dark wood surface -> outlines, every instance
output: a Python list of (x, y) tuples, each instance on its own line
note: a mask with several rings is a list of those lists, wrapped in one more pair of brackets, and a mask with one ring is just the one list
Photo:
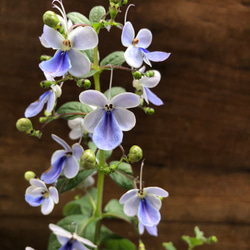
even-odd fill
[[(155, 238), (145, 234), (143, 238), (148, 250), (163, 249), (160, 242), (173, 241), (179, 250), (186, 249), (180, 238), (183, 234), (192, 235), (194, 226), (198, 225), (207, 236), (216, 235), (219, 241), (216, 245), (200, 247), (196, 249), (239, 250), (250, 250), (250, 136), (249, 126), (250, 122), (250, 1), (246, 0), (207, 1), (195, 0), (139, 0), (130, 2), (137, 5), (129, 10), (128, 18), (134, 25), (136, 31), (145, 27), (151, 29), (154, 35), (153, 42), (149, 49), (171, 52), (171, 57), (165, 62), (152, 65), (162, 73), (162, 81), (154, 90), (163, 100), (165, 105), (157, 108), (154, 116), (150, 118), (137, 109), (137, 127), (126, 133), (123, 145), (127, 151), (132, 144), (139, 144), (144, 150), (145, 162), (144, 179), (147, 186), (158, 185), (169, 191), (170, 197), (164, 200), (161, 211), (163, 220), (159, 226), (159, 237)], [(27, 0), (23, 1), (9, 0), (0, 0), (0, 48), (1, 53), (0, 62), (1, 109), (0, 126), (0, 183), (0, 249), (23, 249), (27, 244), (37, 249), (46, 249), (49, 232), (47, 223), (58, 221), (61, 217), (63, 205), (71, 198), (72, 193), (60, 196), (60, 203), (50, 216), (42, 216), (39, 209), (30, 207), (24, 200), (24, 192), (28, 184), (23, 178), (23, 173), (28, 170), (33, 170), (39, 174), (48, 167), (51, 155), (59, 147), (50, 139), (50, 133), (57, 131), (57, 135), (67, 138), (68, 130), (65, 122), (56, 122), (46, 127), (42, 139), (30, 138), (15, 130), (15, 122), (23, 113), (28, 104), (35, 100), (44, 91), (39, 87), (39, 83), (44, 77), (38, 66), (40, 54), (53, 52), (42, 47), (38, 38), (42, 31), (42, 14), (51, 7), (50, 1), (40, 0)], [(115, 49), (123, 50), (120, 40), (120, 31), (114, 29), (110, 31), (111, 41), (106, 31), (102, 31), (100, 41), (104, 43), (100, 45), (102, 58)], [(64, 0), (66, 12), (77, 11), (87, 14), (93, 5), (103, 5), (107, 8), (108, 1), (74, 1)], [(106, 221), (110, 227), (137, 242), (137, 236), (130, 225), (119, 222)], [(124, 191), (113, 184), (108, 178), (105, 184), (105, 203), (112, 197), (120, 198)], [(69, 100), (77, 100), (81, 90), (69, 82), (64, 88), (62, 102)], [(115, 72), (113, 85), (121, 85), (133, 91), (130, 77), (123, 73), (119, 74)], [(107, 89), (110, 74), (104, 73), (101, 79)], [(38, 123), (34, 120), (34, 124), (39, 127)]]

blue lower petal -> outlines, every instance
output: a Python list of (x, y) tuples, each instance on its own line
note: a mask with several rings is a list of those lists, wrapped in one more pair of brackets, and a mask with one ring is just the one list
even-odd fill
[(54, 56), (50, 60), (41, 62), (39, 65), (42, 71), (49, 74), (54, 77), (58, 77), (62, 76), (66, 73), (68, 72), (68, 71), (71, 67), (70, 58), (69, 60), (68, 52), (66, 51), (57, 51)]
[(39, 97), (39, 100), (30, 104), (25, 111), (24, 115), (25, 115), (26, 118), (34, 117), (35, 116), (39, 113), (40, 113), (48, 99), (51, 92), (51, 90), (50, 90), (48, 91), (47, 91), (42, 95)]
[(163, 101), (158, 97), (151, 91), (148, 89), (150, 88), (144, 87), (144, 89), (146, 93), (148, 100), (152, 103), (157, 106), (163, 105)]
[(102, 118), (94, 130), (93, 137), (93, 141), (97, 147), (98, 148), (104, 150), (111, 150), (115, 148), (121, 144), (123, 138), (123, 134), (121, 130), (115, 117), (112, 112), (105, 112)]
[(59, 250), (73, 250), (73, 245), (72, 240), (71, 242), (70, 240), (66, 242)]
[(145, 199), (141, 199), (140, 202), (138, 212), (138, 218), (141, 223), (145, 226), (147, 226), (151, 227), (158, 224), (160, 222), (161, 216), (158, 210), (156, 209), (144, 198)]
[(39, 206), (43, 203), (44, 199), (42, 195), (38, 197), (35, 197), (31, 195), (25, 194), (25, 198), (26, 202), (28, 202), (31, 206), (35, 207)]
[(47, 184), (51, 184), (55, 182), (57, 180), (61, 173), (67, 158), (66, 156), (60, 158), (54, 163), (49, 171), (42, 174), (40, 179), (46, 183)]

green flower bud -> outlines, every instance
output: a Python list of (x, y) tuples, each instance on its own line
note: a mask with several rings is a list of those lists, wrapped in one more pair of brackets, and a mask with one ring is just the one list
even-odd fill
[(122, 0), (121, 2), (121, 6), (122, 4), (123, 6), (127, 4), (128, 2), (128, 0)]
[(80, 87), (84, 87), (85, 89), (89, 89), (91, 86), (91, 81), (87, 79), (79, 79), (77, 82), (77, 86)]
[(120, 4), (118, 3), (110, 2), (110, 6), (109, 9), (111, 20), (114, 20), (119, 11), (119, 6)]
[(129, 163), (130, 162), (132, 163), (137, 162), (141, 160), (143, 156), (143, 152), (141, 148), (139, 146), (135, 145), (134, 145), (130, 148), (128, 156)]
[(30, 181), (30, 179), (36, 178), (36, 174), (32, 171), (26, 171), (24, 175), (25, 180)]
[(40, 86), (45, 89), (49, 88), (50, 86), (55, 84), (57, 82), (53, 81), (43, 80), (45, 81), (41, 81), (40, 84)]
[(137, 80), (141, 79), (141, 72), (140, 71), (136, 71), (133, 73), (133, 77)]
[(110, 172), (113, 173), (111, 172), (115, 172), (115, 171), (118, 167), (119, 166), (115, 164), (111, 164), (109, 168), (110, 168)]
[(33, 130), (32, 122), (29, 119), (25, 118), (20, 118), (16, 123), (16, 128), (21, 132), (27, 132), (31, 130)]
[(48, 119), (48, 117), (40, 117), (39, 120), (40, 123), (45, 123)]
[(146, 250), (144, 243), (140, 240), (139, 239), (139, 243), (138, 250)]
[(143, 107), (144, 112), (148, 115), (153, 115), (155, 113), (154, 109), (149, 107), (145, 107), (144, 109)]
[(216, 236), (211, 236), (210, 239), (212, 243), (216, 243), (218, 241)]
[(30, 129), (32, 130), (26, 131), (27, 134), (38, 138), (40, 139), (42, 135), (42, 132), (40, 130), (36, 130)]
[(52, 56), (45, 55), (41, 55), (40, 57), (40, 61), (46, 61), (52, 58), (50, 57)]
[(146, 77), (153, 77), (154, 76), (154, 72), (152, 71), (147, 71), (145, 74)]
[(60, 29), (60, 22), (58, 18), (58, 17), (55, 12), (51, 11), (46, 11), (43, 15), (43, 20), (44, 24), (52, 28), (56, 29)]
[(85, 169), (94, 169), (96, 165), (96, 157), (94, 153), (91, 149), (88, 149), (84, 151), (80, 158), (80, 166), (84, 168)]

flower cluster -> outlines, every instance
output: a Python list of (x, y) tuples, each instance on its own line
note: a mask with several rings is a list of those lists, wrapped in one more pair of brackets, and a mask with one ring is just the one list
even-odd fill
[[(137, 178), (133, 177), (132, 164), (141, 161), (143, 157), (142, 149), (136, 145), (131, 147), (127, 156), (123, 147), (123, 132), (132, 130), (136, 124), (136, 115), (129, 109), (138, 107), (146, 112), (150, 107), (144, 106), (152, 104), (158, 106), (163, 105), (163, 101), (150, 90), (158, 85), (162, 77), (158, 70), (146, 70), (146, 66), (152, 68), (152, 62), (162, 62), (169, 57), (170, 53), (159, 51), (151, 52), (147, 50), (151, 43), (153, 37), (151, 31), (145, 28), (140, 29), (136, 37), (132, 23), (125, 21), (124, 26), (116, 22), (115, 18), (127, 1), (123, 0), (109, 0), (109, 12), (103, 6), (97, 6), (90, 10), (89, 18), (77, 12), (66, 13), (62, 0), (52, 0), (52, 6), (60, 12), (47, 11), (43, 16), (43, 32), (39, 39), (42, 45), (55, 51), (53, 56), (43, 56), (39, 65), (45, 76), (46, 80), (41, 82), (41, 86), (48, 89), (38, 99), (27, 107), (24, 113), (25, 118), (20, 119), (17, 123), (17, 129), (30, 135), (41, 136), (41, 131), (34, 130), (30, 119), (38, 115), (45, 107), (44, 116), (38, 120), (43, 124), (42, 129), (49, 123), (60, 118), (66, 119), (70, 128), (69, 139), (79, 141), (71, 146), (63, 139), (52, 133), (52, 139), (62, 147), (54, 152), (51, 157), (49, 168), (38, 177), (31, 173), (27, 179), (30, 184), (25, 193), (25, 199), (28, 204), (34, 207), (40, 206), (42, 214), (48, 215), (59, 201), (59, 193), (71, 190), (81, 189), (80, 195), (70, 203), (64, 212), (68, 215), (67, 220), (63, 221), (63, 227), (53, 224), (48, 224), (51, 231), (56, 235), (57, 241), (49, 244), (60, 244), (60, 250), (86, 250), (86, 246), (97, 249), (103, 243), (107, 249), (116, 249), (109, 246), (109, 239), (118, 237), (101, 225), (100, 221), (106, 216), (112, 216), (120, 218), (136, 217), (139, 225), (139, 234), (143, 234), (145, 229), (152, 235), (157, 236), (157, 226), (161, 219), (160, 211), (161, 205), (161, 197), (168, 197), (168, 192), (158, 187), (143, 187), (141, 173), (139, 189), (130, 183), (136, 183)], [(98, 48), (99, 42), (98, 33), (103, 28), (109, 31), (113, 27), (122, 28), (121, 39), (121, 44), (126, 47), (125, 51), (115, 51), (100, 61)], [(105, 174), (110, 176), (117, 184), (129, 190), (119, 200), (115, 200), (118, 212), (113, 210), (113, 206), (107, 205), (102, 213), (103, 182)], [(63, 84), (68, 80), (85, 89), (79, 95), (78, 100), (65, 103), (58, 108), (62, 94)], [(122, 87), (112, 87), (112, 79), (115, 69), (124, 69), (131, 74), (130, 84), (135, 88), (134, 93), (128, 92)], [(111, 71), (111, 77), (108, 91), (101, 93), (100, 76), (104, 69)], [(106, 161), (119, 146), (123, 155), (116, 161)], [(80, 226), (78, 233), (65, 230), (72, 222)], [(97, 174), (97, 190), (90, 188), (94, 183), (93, 174)], [(94, 80), (94, 89), (88, 89), (92, 85), (88, 78), (92, 76)], [(82, 196), (88, 188), (88, 193)]]

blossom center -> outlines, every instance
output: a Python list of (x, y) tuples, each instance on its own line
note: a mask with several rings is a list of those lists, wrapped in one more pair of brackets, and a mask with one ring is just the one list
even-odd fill
[(142, 199), (146, 196), (146, 191), (145, 193), (143, 189), (140, 189), (140, 191), (139, 189), (137, 194), (141, 200)]
[(139, 43), (139, 39), (138, 38), (134, 38), (136, 39), (133, 39), (132, 44), (133, 45), (135, 46), (136, 45)]
[(113, 104), (107, 104), (104, 106), (105, 110), (109, 112), (113, 110), (114, 107)]
[(65, 39), (63, 42), (64, 48), (62, 49), (66, 50), (70, 50), (72, 47), (72, 45), (69, 39)]
[(43, 191), (41, 194), (43, 195), (43, 198), (48, 198), (49, 197), (49, 193), (47, 191)]

